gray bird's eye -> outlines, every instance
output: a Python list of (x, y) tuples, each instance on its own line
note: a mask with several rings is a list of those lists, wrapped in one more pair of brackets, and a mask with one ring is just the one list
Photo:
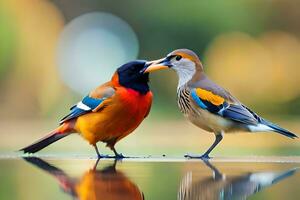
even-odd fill
[(182, 59), (182, 56), (178, 55), (175, 57), (176, 61), (178, 61)]

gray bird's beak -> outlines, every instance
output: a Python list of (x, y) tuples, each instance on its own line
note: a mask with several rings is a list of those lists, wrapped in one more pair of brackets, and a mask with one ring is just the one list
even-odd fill
[(167, 56), (166, 58), (164, 58), (157, 60), (150, 61), (146, 63), (146, 67), (147, 66), (144, 71), (144, 73), (149, 73), (155, 71), (164, 69), (168, 69), (168, 68), (172, 67), (172, 65), (169, 59), (168, 58)]

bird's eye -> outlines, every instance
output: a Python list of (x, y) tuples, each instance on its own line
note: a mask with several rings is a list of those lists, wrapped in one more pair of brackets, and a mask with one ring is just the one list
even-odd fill
[(182, 59), (182, 56), (178, 55), (175, 57), (176, 61), (178, 61)]

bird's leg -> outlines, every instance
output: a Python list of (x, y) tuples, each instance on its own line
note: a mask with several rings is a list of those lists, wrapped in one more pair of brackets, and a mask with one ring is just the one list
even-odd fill
[(98, 156), (96, 163), (94, 165), (93, 170), (96, 171), (98, 163), (99, 163), (100, 159)]
[(205, 160), (210, 159), (209, 155), (212, 150), (216, 147), (223, 138), (223, 133), (220, 133), (215, 135), (215, 140), (214, 142), (210, 147), (203, 155), (199, 156), (185, 155), (185, 157), (190, 158), (199, 158)]
[(118, 159), (114, 159), (114, 163), (108, 166), (101, 170), (101, 174), (102, 173), (112, 174), (117, 173), (116, 167), (117, 163), (119, 160)]
[(201, 157), (205, 159), (209, 159), (210, 157), (209, 158), (209, 153), (218, 145), (223, 138), (223, 134), (221, 133), (222, 134), (218, 134), (215, 136), (215, 140), (214, 142), (211, 146)]
[(116, 150), (114, 146), (112, 146), (111, 149), (114, 153), (115, 155), (116, 160), (117, 159), (121, 159), (125, 158), (121, 153), (119, 154)]
[(115, 159), (113, 165), (112, 166), (115, 170), (116, 168), (116, 164), (117, 166), (118, 159)]
[(213, 165), (207, 160), (203, 160), (203, 161), (207, 167), (208, 167), (212, 170), (213, 174), (213, 178), (216, 180), (218, 180), (222, 178), (223, 177), (221, 172)]
[(93, 145), (97, 154), (98, 159), (97, 162), (98, 164), (98, 160), (104, 156), (100, 156), (102, 155), (100, 154), (97, 146), (96, 144), (94, 145)]

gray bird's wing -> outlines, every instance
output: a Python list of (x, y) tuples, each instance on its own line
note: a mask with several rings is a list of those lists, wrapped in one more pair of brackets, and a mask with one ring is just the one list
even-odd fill
[(223, 88), (211, 80), (203, 73), (200, 79), (194, 82), (192, 81), (189, 83), (188, 84), (189, 87), (194, 88), (200, 88), (210, 91), (214, 94), (219, 96), (225, 99), (228, 103), (237, 104), (241, 104), (240, 101)]
[(231, 120), (248, 125), (257, 125), (261, 119), (255, 113), (251, 111), (241, 103), (227, 91), (213, 82), (204, 75), (203, 75), (201, 79), (193, 83), (193, 82), (189, 83), (188, 87), (190, 87), (191, 93), (191, 98), (197, 106), (208, 111), (212, 113)]

